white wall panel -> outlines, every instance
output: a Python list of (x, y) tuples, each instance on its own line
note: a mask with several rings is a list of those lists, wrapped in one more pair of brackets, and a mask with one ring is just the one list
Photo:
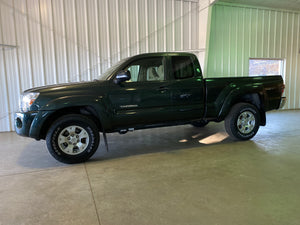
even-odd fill
[(120, 30), (119, 28), (120, 47), (120, 58), (125, 58), (129, 56), (130, 55), (130, 51), (129, 49), (130, 45), (129, 40), (129, 16), (127, 12), (128, 10), (128, 1), (126, 0), (122, 1), (119, 1), (119, 24)]
[(111, 65), (123, 58), (140, 53), (164, 51), (191, 51), (198, 55), (203, 63), (205, 47), (207, 15), (208, 7), (213, 1), (207, 0), (192, 1), (184, 0), (0, 0), (0, 44), (18, 46), (14, 48), (6, 48), (0, 52), (0, 92), (1, 96), (0, 113), (0, 131), (9, 131), (13, 129), (13, 112), (17, 110), (19, 94), (26, 89), (38, 86), (52, 84), (95, 79)]
[(31, 65), (31, 54), (29, 44), (28, 24), (27, 17), (27, 13), (26, 15), (27, 10), (26, 1), (20, 0), (18, 0), (14, 2), (15, 11), (14, 9), (15, 31), (16, 42), (15, 45), (18, 46), (15, 50), (17, 52), (18, 58), (18, 63), (19, 69), (18, 71), (20, 75), (20, 82), (21, 90), (23, 90), (29, 87), (33, 86), (33, 79)]
[(45, 82), (46, 84), (50, 84), (57, 83), (58, 79), (56, 71), (57, 67), (56, 66), (54, 50), (55, 51), (54, 39), (53, 24), (52, 6), (51, 1), (47, 0), (40, 0), (39, 3), (39, 8), (41, 36), (43, 53), (44, 73), (45, 78)]
[(107, 1), (107, 8), (109, 13), (108, 14), (108, 23), (106, 23), (110, 25), (108, 26), (109, 38), (109, 46), (110, 62), (111, 63), (118, 61), (120, 59), (119, 55), (120, 51), (120, 43), (119, 38), (120, 40), (119, 33), (119, 16), (118, 11), (119, 11), (117, 1), (113, 0), (109, 0), (111, 1)]
[[(11, 129), (10, 124), (9, 117), (10, 119), (10, 109), (9, 104), (10, 98), (8, 90), (7, 76), (5, 75), (7, 74), (6, 67), (5, 63), (6, 61), (4, 50), (3, 49), (0, 55), (0, 83), (1, 81), (0, 95), (2, 98), (0, 106), (0, 121), (1, 121), (0, 125), (0, 129), (3, 131), (7, 131)], [(3, 37), (2, 27), (0, 30), (0, 40), (2, 43)], [(0, 23), (2, 19), (0, 16)]]
[[(31, 57), (30, 61), (32, 69), (33, 86), (37, 86), (46, 85), (45, 79), (44, 68), (45, 67), (44, 60), (44, 54), (45, 49), (43, 49), (42, 39), (41, 26), (40, 16), (39, 1), (37, 0), (27, 0), (27, 13), (28, 31), (29, 43), (30, 49), (29, 49)], [(16, 31), (18, 28), (17, 26)]]
[(76, 13), (75, 15), (76, 19), (77, 34), (78, 50), (78, 60), (79, 68), (80, 80), (90, 80), (91, 78), (89, 62), (89, 47), (88, 42), (89, 38), (88, 37), (89, 35), (88, 31), (87, 16), (88, 12), (87, 11), (87, 6), (86, 1), (75, 1), (75, 5)]
[(73, 81), (80, 81), (81, 77), (79, 73), (79, 67), (80, 69), (78, 50), (79, 50), (79, 46), (78, 37), (77, 30), (78, 28), (76, 23), (77, 19), (76, 18), (76, 14), (75, 1), (73, 0), (64, 0), (63, 2), (65, 28), (65, 32), (66, 52), (67, 56), (68, 76), (68, 80), (72, 82)]
[(86, 2), (87, 4), (87, 22), (88, 42), (88, 51), (89, 57), (88, 66), (90, 73), (91, 79), (95, 79), (101, 72), (100, 67), (100, 52), (99, 37), (98, 6), (97, 0), (91, 0)]
[[(4, 80), (6, 87), (4, 88), (7, 98), (8, 98), (6, 102), (5, 108), (9, 113), (13, 111), (18, 101), (18, 96), (20, 92), (20, 79), (18, 71), (18, 61), (17, 52), (9, 49), (3, 51), (2, 58), (2, 63), (3, 68), (2, 73), (5, 77)], [(3, 7), (0, 8), (1, 32), (1, 42), (10, 45), (15, 45), (16, 41), (16, 36), (14, 35), (15, 29), (14, 18), (14, 14), (12, 8), (12, 3), (9, 1), (5, 1)], [(10, 129), (12, 129), (13, 118), (4, 114), (0, 117), (5, 117), (8, 124), (7, 127)], [(5, 98), (1, 98), (1, 100)]]
[[(52, 0), (51, 3), (52, 15), (53, 37), (54, 52), (55, 62), (55, 67), (56, 77), (57, 83), (61, 83), (68, 82), (69, 78), (68, 66), (67, 59), (66, 33), (65, 28), (64, 7), (64, 1), (58, 0)], [(22, 1), (24, 0), (19, 0)]]

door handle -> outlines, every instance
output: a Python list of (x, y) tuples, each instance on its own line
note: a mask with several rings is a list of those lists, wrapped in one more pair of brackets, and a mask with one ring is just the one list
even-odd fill
[(182, 94), (180, 96), (181, 99), (189, 99), (187, 98), (191, 97), (192, 94), (186, 93)]
[(168, 90), (170, 88), (163, 86), (160, 87), (156, 90), (163, 92)]

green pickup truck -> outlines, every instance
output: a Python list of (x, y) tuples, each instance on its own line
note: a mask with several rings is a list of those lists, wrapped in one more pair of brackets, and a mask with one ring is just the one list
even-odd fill
[(54, 158), (65, 163), (77, 163), (86, 161), (94, 154), (98, 147), (100, 139), (99, 132), (103, 133), (105, 143), (107, 148), (106, 133), (116, 132), (125, 133), (132, 130), (171, 125), (191, 124), (198, 127), (204, 126), (211, 121), (219, 122), (225, 120), (225, 128), (231, 138), (239, 140), (248, 140), (256, 134), (260, 126), (266, 124), (266, 111), (280, 108), (286, 100), (282, 95), (285, 87), (281, 76), (265, 76), (230, 78), (203, 78), (201, 68), (195, 55), (188, 53), (151, 53), (138, 55), (124, 59), (109, 69), (96, 80), (89, 82), (84, 82), (47, 86), (30, 89), (23, 92), (20, 99), (19, 112), (15, 113), (15, 129), (17, 134), (37, 139), (45, 139), (49, 151)]

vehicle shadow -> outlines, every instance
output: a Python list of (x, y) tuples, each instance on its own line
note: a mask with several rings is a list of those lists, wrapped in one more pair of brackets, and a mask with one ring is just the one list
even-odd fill
[(190, 125), (176, 126), (134, 131), (123, 135), (117, 133), (107, 134), (109, 150), (108, 153), (106, 150), (103, 137), (101, 136), (100, 146), (94, 156), (88, 161), (95, 161), (126, 157), (134, 155), (138, 155), (161, 152), (171, 152), (179, 150), (218, 144), (234, 142), (228, 138), (228, 136), (225, 131), (223, 123), (212, 123), (202, 128), (197, 128)]
[(59, 162), (52, 157), (48, 151), (46, 145), (46, 141), (43, 140), (39, 141), (32, 140), (29, 144), (25, 145), (22, 149), (17, 162), (19, 166), (29, 169), (44, 169), (56, 167), (60, 167), (67, 166), (67, 164), (62, 164), (64, 163)]
[[(211, 145), (234, 142), (228, 138), (228, 136), (225, 131), (223, 123), (212, 123), (202, 128), (196, 128), (190, 125), (187, 125), (168, 127), (140, 130), (121, 135), (118, 133), (107, 134), (109, 150), (108, 153), (106, 150), (102, 133), (100, 139), (100, 144), (97, 151), (89, 161), (90, 162), (108, 160), (112, 159), (152, 153), (165, 152), (176, 153), (177, 150), (180, 150)], [(23, 147), (18, 159), (19, 166), (32, 169), (43, 169), (57, 167), (68, 166), (64, 164), (57, 161), (48, 153), (45, 140), (37, 142), (33, 140), (33, 141)]]

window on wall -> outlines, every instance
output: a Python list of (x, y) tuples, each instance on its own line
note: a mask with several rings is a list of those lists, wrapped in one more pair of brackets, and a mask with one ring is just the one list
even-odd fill
[(281, 75), (283, 78), (284, 80), (284, 60), (282, 59), (266, 59), (250, 58), (249, 61), (249, 76), (268, 75)]

